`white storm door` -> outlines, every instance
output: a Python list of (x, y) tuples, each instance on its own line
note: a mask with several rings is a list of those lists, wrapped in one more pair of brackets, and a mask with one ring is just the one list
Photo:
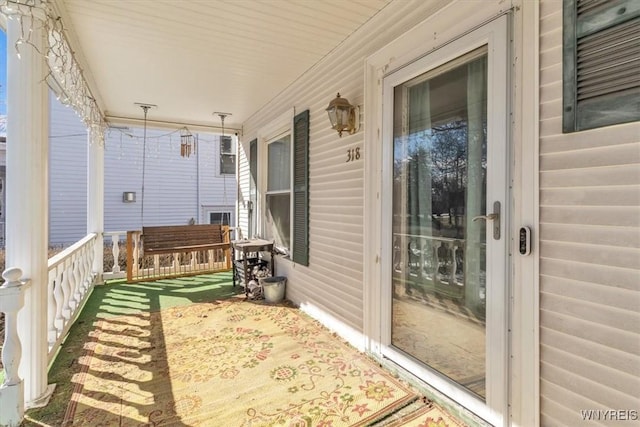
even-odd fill
[(507, 175), (507, 119), (508, 115), (507, 32), (505, 16), (386, 76), (383, 81), (383, 232), (381, 332), (382, 354), (492, 423), (502, 425), (507, 416), (508, 366), (507, 229), (508, 188)]

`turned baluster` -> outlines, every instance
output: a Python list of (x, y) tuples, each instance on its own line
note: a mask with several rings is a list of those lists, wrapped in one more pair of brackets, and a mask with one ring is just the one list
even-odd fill
[(73, 272), (73, 278), (74, 278), (72, 291), (73, 313), (79, 307), (81, 300), (81, 294), (80, 292), (82, 284), (81, 267), (82, 261), (79, 253), (77, 253), (72, 257), (74, 258), (72, 274)]
[(113, 260), (112, 273), (118, 273), (120, 272), (120, 268), (118, 260), (119, 260), (119, 252), (120, 254), (119, 245), (119, 240), (120, 236), (117, 234), (115, 234), (111, 236), (112, 240), (112, 248)]
[(136, 278), (139, 274), (139, 269), (141, 269), (140, 261), (140, 250), (141, 252), (140, 244), (141, 246), (140, 238), (140, 234), (136, 232), (133, 235), (133, 246), (134, 244), (133, 253), (134, 257), (133, 268), (133, 273)]
[(56, 275), (54, 291), (54, 298), (56, 303), (56, 307), (55, 318), (54, 323), (56, 331), (56, 340), (63, 328), (65, 323), (63, 315), (64, 299), (63, 284), (63, 280), (65, 275), (64, 271), (65, 271), (64, 263), (60, 263), (56, 268)]
[(77, 296), (77, 300), (79, 306), (85, 294), (87, 275), (88, 277), (88, 270), (86, 265), (87, 255), (86, 250), (87, 246), (86, 245), (78, 251), (78, 264), (77, 266), (79, 279), (78, 281)]
[(64, 263), (62, 286), (63, 298), (63, 303), (62, 316), (64, 320), (63, 323), (63, 327), (71, 317), (71, 307), (72, 303), (71, 299), (72, 295), (73, 278), (72, 271), (72, 261), (68, 258)]
[(4, 271), (2, 275), (6, 282), (0, 287), (0, 312), (5, 313), (5, 335), (1, 358), (4, 368), (4, 381), (0, 386), (0, 425), (20, 425), (24, 412), (24, 385), (18, 371), (22, 355), (22, 347), (17, 329), (17, 313), (24, 305), (24, 291), (31, 283), (27, 280), (21, 281), (22, 271), (18, 268), (9, 268)]
[(457, 243), (457, 241), (452, 241), (454, 242), (450, 242), (451, 248), (450, 250), (452, 259), (451, 266), (450, 278), (449, 280), (451, 285), (455, 284), (456, 282), (457, 261), (456, 256), (458, 248)]
[(418, 276), (422, 284), (422, 280), (424, 275), (425, 257), (427, 241), (424, 237), (420, 236), (418, 239), (419, 259), (419, 263)]
[(94, 277), (93, 270), (93, 260), (95, 253), (95, 240), (93, 240), (85, 246), (84, 263), (85, 275), (83, 283), (83, 296), (86, 296)]
[(87, 292), (97, 275), (97, 271), (93, 271), (93, 264), (96, 256), (96, 252), (95, 248), (98, 240), (97, 239), (92, 241), (92, 244), (88, 246), (87, 251), (87, 264), (88, 276), (85, 289)]
[(433, 274), (433, 278), (434, 286), (440, 283), (439, 271), (440, 263), (439, 257), (439, 253), (438, 248), (439, 250), (440, 241), (434, 239), (432, 242), (432, 250), (434, 259)]
[(47, 289), (47, 327), (49, 348), (51, 348), (57, 339), (57, 331), (55, 325), (57, 309), (56, 304), (55, 294), (57, 268), (54, 268), (49, 271)]

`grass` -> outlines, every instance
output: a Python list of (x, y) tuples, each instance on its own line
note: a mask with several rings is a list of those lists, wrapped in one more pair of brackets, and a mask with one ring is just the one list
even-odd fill
[(122, 315), (161, 310), (171, 307), (231, 297), (240, 293), (242, 288), (232, 286), (231, 272), (220, 273), (142, 283), (128, 284), (121, 280), (95, 287), (93, 292), (72, 328), (49, 370), (49, 383), (57, 384), (49, 404), (45, 407), (27, 411), (22, 427), (41, 426), (62, 426), (66, 409), (72, 395), (74, 385), (73, 376), (82, 370), (78, 359), (83, 355), (85, 343), (90, 339), (90, 333), (99, 319)]

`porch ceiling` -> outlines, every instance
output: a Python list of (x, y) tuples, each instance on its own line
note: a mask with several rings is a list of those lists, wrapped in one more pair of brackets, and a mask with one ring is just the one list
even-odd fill
[(99, 0), (57, 0), (69, 31), (69, 37), (98, 103), (107, 116), (140, 119), (143, 113), (135, 102), (157, 104), (158, 108), (149, 112), (149, 119), (164, 121), (219, 126), (220, 119), (211, 115), (215, 110), (234, 114), (224, 123), (230, 127), (237, 127), (333, 49), (392, 0)]

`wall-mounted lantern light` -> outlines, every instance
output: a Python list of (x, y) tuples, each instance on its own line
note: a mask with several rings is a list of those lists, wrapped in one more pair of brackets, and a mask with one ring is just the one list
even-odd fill
[(123, 192), (123, 196), (122, 201), (125, 203), (132, 203), (136, 201), (136, 193), (134, 192)]
[(342, 136), (342, 132), (346, 131), (350, 134), (354, 134), (359, 128), (359, 107), (351, 105), (347, 99), (341, 97), (339, 93), (338, 93), (336, 98), (332, 100), (326, 110), (328, 114), (332, 129), (338, 131), (340, 137)]

